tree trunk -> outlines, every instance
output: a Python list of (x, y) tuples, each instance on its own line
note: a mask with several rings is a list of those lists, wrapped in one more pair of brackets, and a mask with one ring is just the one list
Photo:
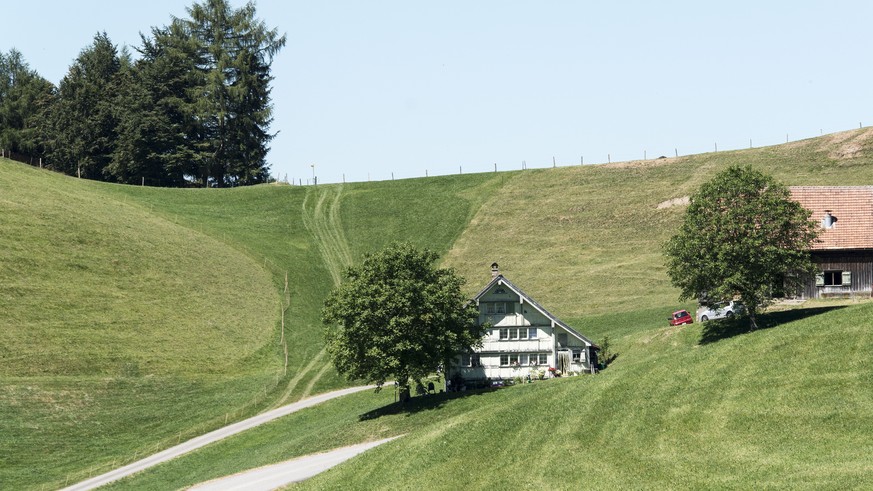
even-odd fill
[(403, 403), (407, 402), (411, 396), (410, 394), (409, 377), (408, 371), (404, 370), (397, 374), (397, 381), (399, 388), (399, 401)]
[(754, 331), (758, 328), (757, 324), (756, 315), (757, 314), (756, 309), (751, 309), (751, 308), (747, 311), (749, 312), (750, 326), (750, 330)]

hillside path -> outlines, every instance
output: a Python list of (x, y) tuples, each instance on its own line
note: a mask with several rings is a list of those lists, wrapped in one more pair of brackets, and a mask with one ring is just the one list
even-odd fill
[(376, 387), (374, 385), (348, 388), (317, 395), (261, 414), (210, 432), (145, 458), (111, 471), (65, 488), (61, 491), (78, 491), (91, 490), (187, 453), (209, 444), (300, 410), (335, 398)]
[(391, 437), (386, 439), (349, 446), (322, 453), (304, 456), (292, 460), (258, 468), (221, 478), (205, 482), (188, 488), (189, 491), (269, 491), (310, 478), (367, 450), (400, 437)]

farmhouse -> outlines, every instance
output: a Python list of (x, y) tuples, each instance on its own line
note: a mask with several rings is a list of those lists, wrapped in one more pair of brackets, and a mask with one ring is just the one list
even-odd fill
[(500, 273), (496, 262), (492, 267), (492, 280), (471, 300), (479, 307), (479, 324), (488, 326), (483, 339), (482, 347), (460, 355), (447, 367), (446, 380), (455, 384), (482, 384), (488, 380), (525, 379), (591, 372), (596, 368), (598, 346), (577, 331), (558, 319)]
[(812, 246), (812, 256), (819, 273), (808, 281), (799, 293), (800, 298), (813, 298), (870, 296), (873, 291), (873, 186), (799, 186), (790, 188), (792, 198), (812, 212), (812, 219), (819, 221), (821, 226), (820, 241)]

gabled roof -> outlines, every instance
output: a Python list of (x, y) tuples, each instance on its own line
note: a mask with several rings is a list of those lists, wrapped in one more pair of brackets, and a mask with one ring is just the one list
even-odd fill
[(836, 219), (832, 228), (823, 228), (819, 236), (820, 241), (812, 246), (813, 251), (864, 249), (873, 249), (873, 186), (795, 186), (789, 188), (793, 199), (812, 212), (811, 218), (816, 221), (822, 221), (828, 212)]
[(506, 286), (522, 298), (524, 303), (528, 303), (552, 322), (553, 326), (555, 325), (559, 326), (579, 339), (598, 348), (598, 345), (553, 315), (528, 295), (522, 290), (507, 279), (501, 274), (493, 278), (472, 300), (478, 305), (479, 301), (490, 289), (496, 285)]

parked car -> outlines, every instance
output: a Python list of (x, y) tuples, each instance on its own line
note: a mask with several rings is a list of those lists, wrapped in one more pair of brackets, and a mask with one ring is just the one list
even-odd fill
[(696, 317), (700, 322), (704, 322), (715, 319), (730, 318), (735, 315), (743, 313), (745, 309), (745, 305), (732, 301), (726, 304), (722, 303), (708, 306), (701, 306), (696, 313)]
[(670, 325), (673, 326), (688, 324), (693, 324), (693, 319), (689, 313), (685, 310), (674, 311), (670, 318), (668, 318)]

